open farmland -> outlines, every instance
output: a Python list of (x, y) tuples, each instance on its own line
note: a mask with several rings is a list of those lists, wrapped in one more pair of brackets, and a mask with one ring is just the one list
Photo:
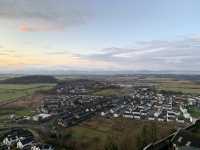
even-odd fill
[(39, 91), (49, 90), (50, 89), (56, 85), (54, 84), (0, 84), (0, 102), (5, 101), (9, 101), (16, 100), (18, 98), (26, 96), (31, 96), (34, 92)]
[[(199, 80), (191, 80), (190, 78), (186, 79), (176, 79), (171, 77), (162, 77), (164, 78), (153, 76), (152, 74), (152, 77), (149, 77), (147, 76), (141, 79), (136, 80), (136, 83), (140, 84), (141, 83), (151, 84), (155, 86), (158, 90), (162, 90), (176, 92), (181, 92), (187, 94), (192, 94), (199, 95), (200, 93), (200, 84)], [(176, 77), (178, 78), (178, 76)]]
[(16, 117), (31, 116), (34, 114), (34, 111), (31, 109), (27, 107), (19, 107), (15, 108), (11, 107), (6, 107), (8, 108), (1, 108), (0, 111), (0, 126), (4, 125), (8, 125), (9, 121), (10, 115), (15, 114)]
[(169, 81), (163, 81), (159, 83), (158, 82), (158, 86), (157, 84), (159, 90), (164, 90), (169, 91), (180, 92), (188, 94), (200, 94), (200, 84), (195, 83), (190, 81), (171, 81), (167, 80)]

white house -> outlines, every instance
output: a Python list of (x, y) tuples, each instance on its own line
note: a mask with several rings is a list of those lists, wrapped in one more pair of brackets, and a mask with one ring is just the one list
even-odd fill
[(3, 144), (4, 144), (8, 146), (10, 146), (18, 142), (19, 139), (18, 136), (9, 136), (5, 138), (4, 137)]
[(34, 141), (33, 138), (26, 138), (22, 140), (19, 140), (17, 143), (17, 148), (19, 149), (23, 149), (24, 147), (28, 145), (32, 145)]
[(33, 116), (33, 120), (36, 121), (43, 120), (47, 119), (51, 117), (51, 114), (46, 114), (42, 113), (44, 114), (40, 114)]
[(54, 150), (54, 149), (51, 145), (45, 144), (38, 144), (40, 145), (36, 145), (32, 147), (31, 146), (31, 150)]

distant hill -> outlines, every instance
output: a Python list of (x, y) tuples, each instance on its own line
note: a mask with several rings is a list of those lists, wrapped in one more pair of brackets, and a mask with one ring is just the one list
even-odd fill
[(43, 75), (30, 75), (32, 76), (28, 76), (16, 77), (7, 79), (0, 81), (0, 83), (11, 84), (25, 84), (40, 83), (57, 83), (58, 81), (55, 77), (51, 76)]

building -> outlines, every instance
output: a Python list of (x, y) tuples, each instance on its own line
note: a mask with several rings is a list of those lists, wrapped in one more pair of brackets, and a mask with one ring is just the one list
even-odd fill
[(34, 142), (34, 141), (33, 137), (28, 137), (30, 138), (26, 138), (22, 140), (19, 140), (17, 143), (17, 147), (18, 149), (22, 149), (27, 146), (31, 146)]

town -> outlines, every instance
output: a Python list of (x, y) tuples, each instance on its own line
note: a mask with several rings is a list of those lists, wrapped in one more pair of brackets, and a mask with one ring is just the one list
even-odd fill
[[(157, 91), (155, 87), (147, 85), (148, 86), (128, 86), (129, 93), (125, 95), (108, 95), (94, 94), (95, 91), (109, 89), (111, 88), (115, 90), (122, 89), (124, 85), (109, 83), (111, 82), (88, 80), (83, 79), (79, 80), (75, 80), (58, 83), (52, 90), (46, 92), (34, 116), (25, 116), (17, 119), (13, 113), (9, 118), (17, 124), (22, 124), (26, 125), (33, 124), (47, 128), (48, 124), (52, 124), (54, 127), (67, 128), (77, 125), (94, 117), (109, 118), (125, 118), (131, 120), (141, 120), (163, 122), (175, 122), (179, 124), (184, 124), (191, 125), (199, 119), (191, 116), (188, 109), (192, 107), (200, 108), (200, 96), (194, 96), (186, 94), (179, 94), (171, 92)], [(6, 131), (0, 139), (2, 143), (1, 149), (9, 149), (16, 148), (20, 149), (43, 150), (55, 150), (54, 146), (49, 144), (44, 144), (37, 140), (29, 129), (22, 128), (12, 128)]]
[[(82, 84), (81, 87), (76, 86), (72, 89), (71, 85), (66, 87), (66, 85), (57, 89), (56, 88), (57, 94), (53, 95), (45, 96), (44, 100), (39, 109), (41, 114), (45, 114), (48, 116), (58, 116), (57, 123), (58, 124), (66, 127), (71, 124), (75, 124), (82, 120), (85, 120), (95, 115), (108, 118), (113, 117), (122, 117), (131, 119), (142, 120), (148, 120), (152, 121), (154, 120), (164, 122), (170, 122), (172, 121), (180, 123), (193, 123), (198, 119), (191, 116), (187, 109), (189, 107), (195, 107), (200, 108), (200, 96), (183, 95), (179, 95), (167, 93), (158, 93), (154, 87), (148, 87), (141, 86), (131, 87), (131, 91), (128, 95), (118, 96), (100, 96), (88, 95), (88, 93), (85, 95), (81, 94), (85, 91), (92, 90), (84, 87), (88, 87), (88, 83), (84, 83), (87, 85)], [(62, 94), (61, 91), (66, 91), (68, 89), (73, 92), (69, 94)], [(106, 88), (105, 86), (101, 88)], [(78, 94), (75, 93), (82, 93)]]
[(200, 0), (0, 0), (0, 150), (200, 150), (200, 27)]

